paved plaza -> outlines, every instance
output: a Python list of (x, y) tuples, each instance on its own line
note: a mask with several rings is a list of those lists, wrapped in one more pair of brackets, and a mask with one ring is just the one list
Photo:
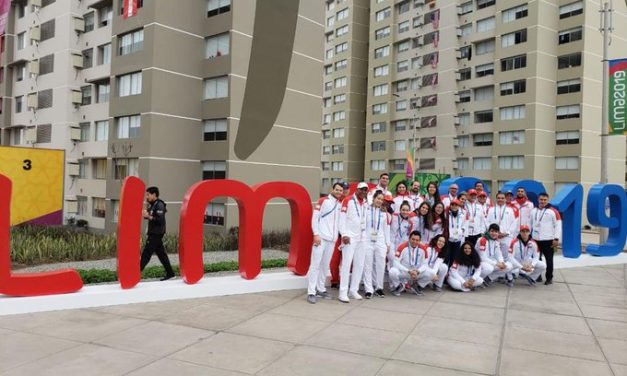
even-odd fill
[(71, 310), (0, 317), (0, 375), (244, 375), (469, 375), (627, 375), (627, 269), (625, 264), (556, 270), (555, 284), (531, 288), (519, 280), (512, 290), (501, 284), (471, 293), (458, 293), (446, 290), (442, 293), (428, 292), (422, 298), (406, 294), (343, 304), (335, 300), (320, 301), (312, 306), (305, 301), (305, 289), (242, 295), (124, 305), (90, 309)]

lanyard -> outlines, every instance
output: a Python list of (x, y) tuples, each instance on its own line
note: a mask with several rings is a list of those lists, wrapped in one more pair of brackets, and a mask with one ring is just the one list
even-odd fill
[(536, 212), (536, 222), (540, 223), (540, 222), (542, 219), (546, 211), (546, 208), (543, 208), (542, 213), (540, 216), (540, 217), (539, 219)]
[[(418, 207), (417, 206), (417, 204), (420, 199), (420, 195), (418, 194), (419, 195), (415, 195), (412, 199), (414, 204), (414, 208)], [(410, 196), (411, 198), (411, 195)]]
[(523, 256), (523, 249), (527, 250), (527, 247), (523, 245), (522, 241), (519, 239), (520, 254), (521, 260), (522, 261), (524, 261), (526, 257), (525, 258), (527, 251)]
[(321, 215), (321, 218), (324, 218), (330, 214), (334, 212), (335, 212), (336, 209), (338, 204), (338, 202), (336, 199), (334, 207), (329, 211), (328, 212)]
[[(452, 223), (453, 228), (459, 228), (460, 226), (459, 227), (461, 220), (460, 221), (461, 214), (458, 210), (457, 216), (452, 216), (454, 215), (449, 216), (449, 217), (451, 221), (451, 225)], [(455, 219), (456, 217), (457, 221), (455, 221)], [(457, 222), (457, 224), (454, 223)]]
[(432, 250), (432, 251), (429, 256), (429, 260), (428, 263), (430, 267), (433, 267), (433, 264), (437, 258), (438, 257), (433, 257), (438, 254), (437, 253), (435, 248), (431, 248)]
[(489, 257), (493, 258), (492, 257), (496, 254), (495, 246), (492, 245), (492, 243), (496, 243), (496, 241), (492, 239), (489, 239), (488, 242), (489, 243), (488, 246)]
[(467, 270), (466, 277), (470, 277), (470, 276), (474, 275), (474, 268), (475, 270), (474, 266), (469, 266), (471, 267), (467, 267)]
[(379, 211), (378, 212), (378, 221), (376, 229), (378, 231), (380, 227), (381, 221), (381, 213), (380, 209), (376, 209), (373, 207), (371, 207), (371, 228), (374, 229), (374, 218), (375, 212)]
[[(501, 225), (503, 218), (507, 208), (506, 206), (503, 206), (503, 209), (501, 213), (500, 218), (498, 221), (499, 226)], [(495, 220), (499, 219), (498, 218), (498, 204), (495, 208), (495, 213), (494, 211), (495, 216)]]
[(362, 208), (362, 213), (359, 212), (359, 207), (357, 203), (357, 200), (355, 196), (353, 196), (353, 200), (358, 217), (361, 217), (365, 209), (363, 204), (361, 205), (363, 209)]
[[(402, 224), (403, 218), (402, 218), (399, 213), (398, 220), (398, 233), (399, 237), (403, 238)], [(411, 225), (407, 227), (407, 235), (409, 238), (409, 234), (411, 233)], [(409, 221), (408, 222), (409, 224)]]
[(410, 264), (417, 268), (418, 265), (418, 247), (417, 247), (413, 249), (411, 248), (413, 247), (409, 246), (408, 247), (410, 251)]

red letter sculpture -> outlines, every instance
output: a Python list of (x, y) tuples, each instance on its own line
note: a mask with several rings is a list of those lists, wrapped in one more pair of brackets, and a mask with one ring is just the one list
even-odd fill
[(141, 277), (140, 264), (140, 258), (141, 226), (142, 219), (141, 215), (144, 198), (145, 184), (139, 178), (130, 176), (126, 178), (123, 183), (121, 191), (121, 196), (119, 213), (117, 245), (117, 265), (118, 277), (120, 284), (123, 289), (129, 289), (135, 286), (139, 282)]

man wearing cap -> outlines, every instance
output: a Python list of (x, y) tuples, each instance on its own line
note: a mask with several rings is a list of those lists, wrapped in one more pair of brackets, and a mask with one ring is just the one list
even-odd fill
[(511, 205), (518, 210), (520, 226), (527, 226), (531, 229), (531, 213), (535, 206), (527, 197), (526, 194), (525, 189), (521, 187), (517, 188), (516, 198), (512, 201)]
[(448, 210), (448, 246), (447, 265), (450, 266), (457, 256), (460, 250), (461, 244), (463, 242), (467, 232), (467, 223), (465, 215), (460, 211), (460, 202), (458, 199), (454, 199), (450, 202), (450, 206)]
[(312, 304), (316, 304), (316, 296), (327, 299), (331, 298), (325, 287), (326, 277), (328, 273), (330, 261), (335, 243), (339, 233), (339, 223), (341, 206), (340, 201), (343, 195), (343, 187), (341, 183), (334, 183), (330, 194), (318, 200), (313, 212), (312, 220), (313, 240), (313, 246), (310, 265), (308, 273), (308, 294), (307, 301)]
[(484, 206), (477, 201), (477, 191), (471, 188), (468, 192), (468, 199), (465, 206), (466, 207), (467, 229), (468, 229), (466, 239), (469, 242), (474, 245), (478, 239), (487, 229)]
[(513, 266), (512, 273), (524, 277), (531, 286), (535, 285), (537, 279), (546, 268), (546, 264), (540, 260), (540, 254), (538, 245), (530, 236), (530, 227), (526, 225), (521, 225), (519, 236), (510, 243), (510, 255), (509, 259)]
[(441, 196), (441, 200), (446, 208), (448, 208), (453, 200), (457, 199), (458, 189), (459, 189), (457, 184), (451, 184), (449, 187), (448, 193), (447, 195), (443, 195)]
[(497, 224), (500, 229), (498, 236), (503, 259), (507, 261), (509, 254), (509, 246), (511, 242), (518, 234), (519, 227), (518, 224), (518, 220), (514, 211), (511, 207), (506, 204), (505, 194), (502, 192), (498, 192), (496, 198), (496, 205), (492, 207), (488, 210), (487, 221), (488, 224)]
[(553, 271), (553, 256), (555, 248), (559, 245), (562, 234), (561, 218), (559, 212), (549, 204), (549, 197), (547, 193), (541, 193), (538, 197), (539, 204), (537, 208), (533, 209), (531, 215), (531, 223), (532, 237), (537, 243), (541, 253), (544, 257), (546, 261), (545, 285), (552, 285)]
[(483, 212), (484, 217), (487, 219), (487, 214), (490, 207), (490, 205), (488, 201), (489, 199), (486, 192), (481, 192), (477, 191), (477, 200), (480, 205), (481, 205)]
[[(369, 206), (367, 201), (368, 187), (368, 183), (362, 182), (358, 184), (355, 194), (344, 199), (341, 210), (339, 228), (340, 234), (342, 238), (342, 243), (341, 247), (342, 259), (340, 269), (340, 286), (338, 299), (342, 302), (349, 303), (349, 297), (358, 300), (363, 298), (357, 293), (363, 274), (366, 241), (368, 241), (366, 230), (366, 213)], [(353, 261), (354, 261), (352, 277), (350, 272)], [(350, 281), (350, 295), (349, 292), (349, 279)], [(354, 257), (357, 253), (358, 257)]]

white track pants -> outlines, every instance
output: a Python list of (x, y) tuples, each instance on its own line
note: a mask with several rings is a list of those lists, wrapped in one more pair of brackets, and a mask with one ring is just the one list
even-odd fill
[(509, 261), (509, 247), (511, 243), (513, 238), (509, 236), (499, 240), (499, 244), (502, 256), (504, 261)]
[(435, 284), (437, 286), (442, 288), (443, 284), (448, 272), (448, 268), (446, 264), (442, 263), (442, 265), (441, 263), (437, 272), (438, 280)]
[(325, 284), (327, 275), (329, 274), (330, 268), (330, 260), (332, 256), (335, 242), (327, 241), (323, 239), (319, 246), (313, 246), (310, 265), (308, 273), (308, 295), (315, 295), (317, 291), (322, 292), (326, 291)]
[[(365, 249), (365, 245), (363, 241), (351, 240), (351, 243), (347, 245), (343, 245), (341, 250), (342, 260), (340, 270), (340, 284), (339, 297), (348, 299), (349, 283), (350, 281), (350, 291), (356, 293), (357, 293), (364, 269), (364, 263), (366, 254)], [(351, 272), (351, 263), (352, 265), (352, 275)]]
[(505, 262), (506, 268), (505, 270), (501, 270), (497, 268), (492, 264), (485, 262), (481, 262), (481, 278), (489, 277), (493, 281), (501, 277), (505, 277), (506, 274), (512, 272), (512, 264), (509, 262)]
[(383, 240), (379, 240), (376, 242), (367, 241), (366, 250), (366, 258), (364, 266), (364, 276), (363, 278), (366, 292), (372, 293), (376, 289), (383, 289), (387, 248)]
[[(396, 267), (392, 267), (389, 272), (390, 285), (390, 289), (394, 289), (401, 283), (406, 283), (410, 281), (410, 277), (408, 271), (402, 271)], [(432, 280), (434, 276), (430, 269), (418, 275), (418, 280), (417, 280), (420, 287), (424, 287), (428, 285)]]
[(536, 280), (542, 273), (546, 268), (546, 263), (543, 261), (539, 260), (536, 264), (531, 273), (528, 273), (522, 270), (522, 266), (516, 259), (512, 260), (513, 268), (512, 273), (516, 275), (521, 274), (527, 274), (531, 279)]
[[(464, 285), (463, 285), (467, 280), (462, 281), (451, 276), (449, 276), (448, 281), (449, 286), (454, 290), (466, 292), (470, 291), (470, 289), (464, 287)], [(474, 286), (478, 286), (482, 285), (484, 281), (483, 278), (480, 277), (475, 280), (474, 285)]]

